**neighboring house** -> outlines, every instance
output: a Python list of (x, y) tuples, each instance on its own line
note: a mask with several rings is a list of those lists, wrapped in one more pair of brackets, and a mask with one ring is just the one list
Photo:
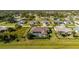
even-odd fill
[(50, 25), (50, 22), (48, 20), (45, 20), (41, 21), (43, 25), (47, 25), (46, 26)]
[(47, 36), (48, 32), (48, 28), (44, 27), (33, 27), (31, 30), (33, 34), (40, 37), (43, 36)]
[(23, 19), (17, 18), (12, 18), (8, 20), (12, 23), (16, 23), (22, 20)]
[(79, 15), (75, 15), (77, 16), (73, 16), (73, 18), (74, 20), (79, 19)]
[(79, 20), (74, 21), (75, 24), (78, 25), (79, 25)]
[(62, 31), (65, 27), (66, 26), (55, 26), (54, 28), (56, 32)]
[(49, 37), (48, 31), (49, 33), (49, 28), (45, 27), (33, 27), (30, 31), (29, 33), (33, 36), (31, 37), (32, 39), (34, 35), (34, 38), (39, 38), (37, 39), (41, 38), (45, 38)]
[(58, 24), (61, 25), (65, 23), (63, 21), (59, 21)]
[(4, 26), (0, 26), (0, 31), (6, 31), (8, 28)]
[(58, 18), (54, 18), (54, 23), (60, 25), (60, 24), (64, 24), (65, 23)]
[(67, 20), (70, 20), (70, 16), (68, 16), (63, 19)]
[(79, 27), (75, 27), (73, 30), (76, 32), (79, 32)]
[(57, 33), (62, 35), (66, 35), (67, 36), (72, 34), (72, 29), (71, 28), (67, 28), (64, 26), (55, 26), (54, 28)]
[(74, 33), (75, 36), (79, 36), (79, 27), (76, 27), (73, 29)]
[(66, 20), (65, 18), (64, 23), (65, 24), (74, 24), (70, 21), (72, 20)]
[(38, 21), (32, 20), (34, 21), (30, 21), (29, 24), (32, 26), (38, 23), (36, 22)]
[(23, 21), (25, 20), (21, 20), (17, 22), (17, 25), (22, 26), (23, 26), (25, 22)]
[(53, 21), (54, 19), (54, 23), (57, 23), (61, 20), (58, 18), (54, 18)]
[(52, 20), (56, 21), (60, 21), (60, 19), (59, 18), (55, 18)]

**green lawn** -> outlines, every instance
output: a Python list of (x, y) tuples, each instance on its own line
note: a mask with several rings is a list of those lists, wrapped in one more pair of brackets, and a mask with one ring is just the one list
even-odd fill
[(21, 40), (23, 41), (17, 42), (13, 41), (13, 42), (5, 44), (4, 43), (0, 43), (0, 48), (33, 48), (31, 49), (36, 48), (58, 48), (56, 49), (65, 48), (79, 48), (79, 40), (66, 40), (60, 39), (62, 40), (51, 40), (53, 41), (49, 40), (25, 40), (27, 41)]
[(11, 27), (15, 27), (16, 23), (12, 23), (4, 22), (0, 22), (0, 26), (4, 26)]
[(66, 24), (66, 27), (70, 28), (74, 28), (76, 26), (73, 24)]

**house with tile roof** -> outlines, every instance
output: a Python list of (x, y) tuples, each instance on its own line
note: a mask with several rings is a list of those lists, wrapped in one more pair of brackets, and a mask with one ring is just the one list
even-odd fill
[(49, 28), (45, 27), (32, 27), (32, 28), (29, 33), (33, 36), (35, 37), (33, 38), (45, 38), (49, 37)]

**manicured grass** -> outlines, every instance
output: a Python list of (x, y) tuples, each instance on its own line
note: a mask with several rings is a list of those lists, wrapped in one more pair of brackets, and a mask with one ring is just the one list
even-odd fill
[(0, 48), (33, 48), (31, 49), (36, 48), (58, 48), (56, 49), (65, 48), (79, 48), (79, 40), (66, 40), (60, 39), (62, 40), (51, 40), (53, 41), (49, 40), (28, 40), (24, 41), (16, 42), (15, 41), (10, 43), (4, 44), (5, 43), (0, 43)]
[(11, 27), (15, 27), (16, 23), (12, 23), (4, 22), (0, 22), (0, 26), (4, 26)]
[(73, 24), (67, 24), (66, 27), (70, 28), (74, 28), (76, 26)]

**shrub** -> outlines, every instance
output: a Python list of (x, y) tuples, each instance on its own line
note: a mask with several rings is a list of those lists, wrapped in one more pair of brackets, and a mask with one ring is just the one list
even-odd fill
[(8, 28), (8, 31), (11, 32), (16, 31), (16, 29), (12, 28)]

